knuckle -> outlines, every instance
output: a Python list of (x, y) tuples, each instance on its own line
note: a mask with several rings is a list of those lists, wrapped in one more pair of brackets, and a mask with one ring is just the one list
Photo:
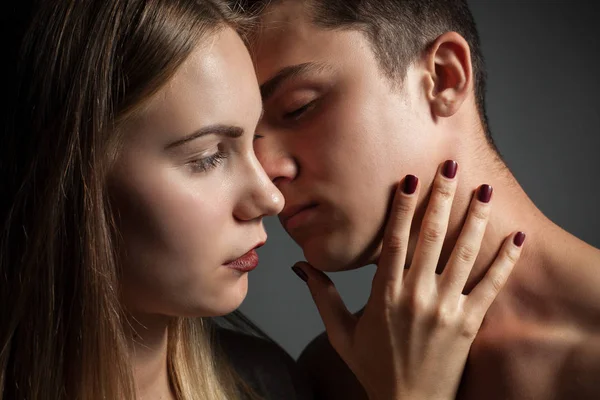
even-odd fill
[(409, 199), (401, 197), (396, 203), (395, 208), (397, 215), (396, 219), (399, 220), (403, 220), (413, 213), (414, 207), (414, 206), (413, 202)]
[(420, 318), (426, 315), (427, 311), (427, 302), (423, 295), (415, 292), (406, 296), (402, 304), (404, 309), (410, 318), (413, 320)]
[(497, 273), (493, 273), (490, 277), (490, 283), (494, 294), (495, 294), (499, 293), (502, 288), (504, 284), (504, 281), (503, 276)]
[(474, 246), (470, 244), (464, 243), (459, 245), (456, 249), (456, 256), (459, 262), (468, 263), (473, 262), (476, 258), (478, 254), (478, 249)]
[(444, 183), (439, 183), (435, 185), (434, 186), (434, 194), (433, 192), (434, 197), (441, 201), (447, 201), (451, 200), (454, 194), (454, 187), (453, 185), (449, 183), (443, 182)]
[(519, 252), (509, 247), (505, 251), (505, 258), (509, 261), (511, 265), (515, 265), (517, 262), (519, 258)]
[(445, 306), (439, 306), (436, 310), (434, 316), (436, 324), (439, 327), (446, 328), (451, 327), (455, 325), (457, 320), (455, 311)]
[(466, 338), (474, 339), (478, 332), (480, 328), (481, 324), (481, 320), (477, 316), (472, 314), (464, 318), (462, 325), (462, 332), (463, 336), (468, 337)]
[(395, 253), (399, 253), (403, 251), (406, 247), (407, 243), (405, 239), (400, 235), (396, 233), (392, 233), (388, 235), (387, 236), (386, 241), (386, 245), (389, 250)]
[(427, 221), (423, 228), (422, 236), (424, 241), (427, 243), (435, 243), (443, 239), (445, 232), (444, 226), (440, 223), (432, 221)]
[(489, 207), (479, 204), (477, 205), (471, 209), (470, 213), (471, 219), (472, 217), (475, 221), (479, 221), (483, 222), (487, 220), (489, 216)]

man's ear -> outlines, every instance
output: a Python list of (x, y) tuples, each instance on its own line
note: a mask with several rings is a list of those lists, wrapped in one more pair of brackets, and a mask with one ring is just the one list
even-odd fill
[(468, 95), (472, 84), (472, 66), (469, 45), (461, 35), (455, 32), (447, 32), (437, 38), (427, 51), (425, 61), (427, 98), (431, 105), (432, 113), (439, 117), (450, 117), (457, 112)]

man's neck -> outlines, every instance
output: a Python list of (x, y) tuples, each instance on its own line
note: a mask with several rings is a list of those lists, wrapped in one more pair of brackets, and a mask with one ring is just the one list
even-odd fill
[[(471, 157), (466, 156), (458, 160), (462, 167), (461, 177), (450, 222), (449, 239), (441, 261), (445, 264), (459, 234), (475, 189), (482, 184), (490, 184), (494, 188), (492, 212), (478, 258), (466, 287), (466, 292), (470, 291), (488, 270), (505, 239), (514, 231), (522, 231), (528, 234), (522, 255), (505, 287), (488, 313), (488, 319), (494, 320), (495, 316), (511, 314), (520, 320), (527, 319), (545, 323), (574, 317), (573, 312), (580, 315), (580, 320), (586, 320), (584, 313), (600, 313), (600, 283), (596, 277), (600, 266), (600, 251), (581, 241), (556, 225), (545, 216), (529, 198), (513, 176), (492, 153), (487, 157), (473, 157), (471, 151)], [(585, 285), (596, 280), (596, 286)]]

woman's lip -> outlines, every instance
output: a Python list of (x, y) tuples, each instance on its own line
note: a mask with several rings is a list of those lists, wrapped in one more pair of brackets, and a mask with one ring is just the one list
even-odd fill
[(287, 230), (291, 230), (298, 227), (302, 224), (307, 222), (314, 214), (315, 209), (317, 208), (317, 204), (313, 204), (304, 208), (295, 214), (290, 217), (284, 222), (284, 226)]
[(229, 263), (225, 264), (226, 267), (234, 269), (241, 272), (249, 272), (253, 270), (258, 266), (259, 258), (257, 252), (253, 249), (241, 257)]

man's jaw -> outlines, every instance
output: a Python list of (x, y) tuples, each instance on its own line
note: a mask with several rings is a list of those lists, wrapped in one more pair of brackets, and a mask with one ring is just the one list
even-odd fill
[[(333, 237), (324, 237), (319, 235), (315, 235), (299, 243), (297, 239), (294, 239), (302, 249), (307, 262), (317, 269), (326, 272), (340, 272), (354, 270), (372, 264), (377, 264), (381, 251), (381, 239), (378, 237), (366, 246), (360, 246), (362, 249), (353, 248), (348, 243), (353, 242), (346, 236), (342, 242), (347, 244), (341, 243)], [(345, 232), (337, 232), (331, 234), (345, 234)]]

